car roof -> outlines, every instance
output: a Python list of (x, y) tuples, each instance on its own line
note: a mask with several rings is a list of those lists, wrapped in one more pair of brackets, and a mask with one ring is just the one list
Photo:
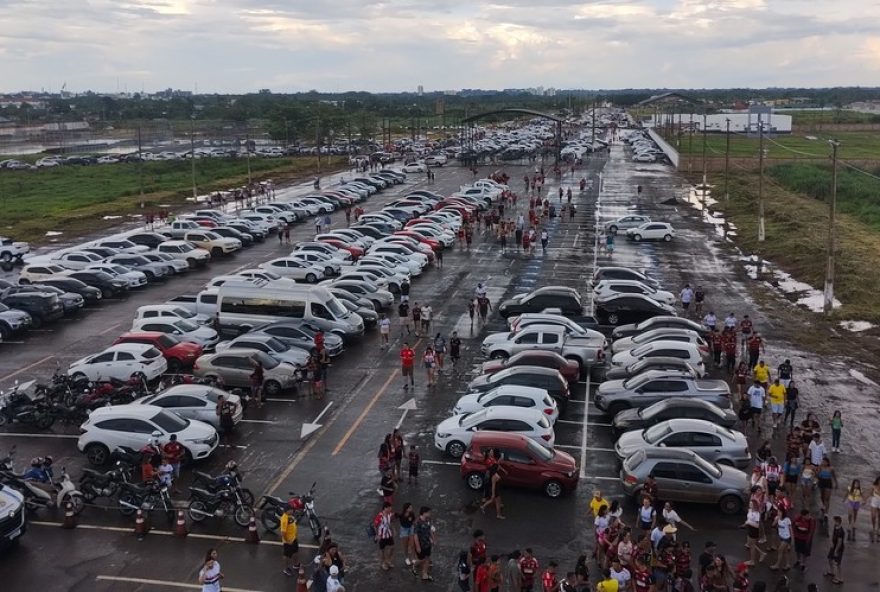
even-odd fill
[(528, 357), (549, 358), (560, 359), (565, 360), (565, 358), (556, 352), (544, 350), (523, 350), (512, 355), (510, 358), (517, 357)]
[(688, 460), (693, 461), (698, 455), (691, 450), (682, 448), (660, 447), (646, 447), (640, 449), (638, 453), (644, 453), (646, 459), (661, 460)]
[(90, 412), (89, 416), (89, 420), (102, 419), (108, 417), (118, 417), (120, 416), (129, 417), (133, 416), (145, 418), (151, 418), (159, 412), (165, 410), (161, 407), (150, 405), (134, 404), (127, 404), (99, 407)]
[(558, 324), (551, 324), (531, 323), (521, 328), (519, 331), (534, 330), (539, 330), (544, 332), (557, 333), (564, 333), (566, 330), (566, 328)]
[(155, 331), (130, 331), (124, 333), (120, 335), (118, 339), (129, 338), (152, 339), (157, 339), (163, 336), (166, 336), (167, 334), (161, 332)]
[(717, 433), (719, 432), (726, 433), (726, 430), (714, 423), (707, 420), (683, 418), (677, 418), (668, 420), (662, 423), (668, 423), (671, 428), (676, 432), (683, 431), (695, 431)]
[(660, 340), (644, 343), (632, 349), (651, 348), (651, 349), (670, 348), (686, 349), (694, 351), (699, 355), (699, 352), (696, 344), (689, 342), (676, 341)]
[(510, 446), (518, 443), (524, 446), (529, 438), (523, 434), (512, 432), (478, 431), (473, 434), (471, 442), (471, 446)]
[(139, 312), (143, 310), (164, 310), (181, 309), (182, 307), (178, 305), (172, 304), (152, 304), (150, 305), (145, 305), (138, 307), (137, 311)]
[(258, 350), (247, 348), (237, 347), (232, 347), (221, 351), (217, 351), (203, 355), (204, 358), (211, 359), (215, 357), (228, 355), (244, 357), (253, 357)]
[(504, 375), (527, 374), (541, 374), (549, 376), (560, 376), (560, 373), (556, 369), (537, 366), (531, 366), (526, 365), (522, 366), (517, 366), (506, 368), (498, 374), (504, 373)]
[(223, 391), (212, 386), (204, 384), (177, 384), (170, 387), (157, 394), (157, 396), (176, 395), (200, 395), (213, 390)]
[(533, 387), (513, 385), (501, 385), (483, 393), (481, 393), (477, 396), (485, 396), (486, 394), (493, 393), (501, 395), (541, 396), (540, 397), (548, 396), (548, 392), (544, 389)]
[(679, 336), (689, 336), (699, 337), (699, 334), (691, 329), (675, 327), (659, 327), (636, 333), (633, 338), (639, 337), (660, 335)]
[(498, 417), (529, 420), (538, 417), (544, 417), (543, 411), (530, 407), (504, 406), (493, 406), (484, 408), (487, 419)]
[(247, 339), (255, 341), (268, 341), (276, 338), (274, 336), (263, 333), (255, 332), (250, 332), (243, 335), (238, 336), (230, 341), (230, 343), (234, 343), (244, 339)]
[(683, 397), (668, 397), (646, 408), (647, 409), (656, 405), (661, 405), (681, 407), (700, 407), (723, 412), (725, 411), (709, 401), (697, 398)]
[(106, 353), (112, 351), (124, 351), (134, 353), (142, 353), (154, 347), (150, 344), (130, 343), (122, 343), (109, 346), (100, 352), (98, 353)]

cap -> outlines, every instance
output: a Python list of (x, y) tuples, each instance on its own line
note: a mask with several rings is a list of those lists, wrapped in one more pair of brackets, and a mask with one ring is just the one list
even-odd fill
[(662, 532), (665, 534), (674, 534), (677, 532), (677, 528), (670, 524), (664, 527)]
[(338, 566), (334, 565), (332, 565), (329, 570), (329, 574), (332, 575), (337, 575), (339, 574), (339, 570)]

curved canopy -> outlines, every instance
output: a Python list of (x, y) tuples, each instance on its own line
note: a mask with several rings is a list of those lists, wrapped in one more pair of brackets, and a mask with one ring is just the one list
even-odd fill
[(482, 113), (467, 117), (462, 120), (462, 123), (469, 123), (482, 118), (498, 114), (523, 114), (548, 119), (560, 124), (564, 121), (560, 118), (552, 115), (529, 109), (513, 108), (506, 108)]

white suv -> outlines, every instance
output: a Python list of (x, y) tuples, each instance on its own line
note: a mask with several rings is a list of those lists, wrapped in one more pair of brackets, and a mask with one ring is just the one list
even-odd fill
[(91, 265), (98, 264), (104, 261), (104, 258), (95, 253), (84, 251), (72, 251), (62, 254), (54, 259), (56, 263), (68, 269), (75, 270), (83, 270)]
[(59, 265), (51, 263), (35, 263), (24, 266), (20, 273), (19, 280), (19, 284), (26, 284), (35, 282), (41, 280), (48, 279), (52, 276), (63, 273), (68, 270)]
[(231, 254), (241, 249), (242, 243), (238, 239), (223, 237), (208, 230), (189, 231), (184, 235), (184, 240), (191, 243), (196, 246), (209, 252), (214, 258), (224, 254)]
[(184, 447), (186, 460), (199, 460), (209, 457), (218, 446), (219, 437), (214, 427), (201, 421), (184, 419), (160, 407), (149, 405), (130, 404), (98, 408), (91, 412), (88, 418), (80, 427), (82, 433), (77, 442), (78, 449), (86, 454), (88, 461), (95, 466), (101, 466), (109, 463), (111, 452), (118, 447), (124, 446), (138, 450), (153, 439), (163, 443), (168, 442), (172, 433)]
[(134, 320), (153, 318), (185, 319), (198, 324), (207, 325), (212, 322), (212, 317), (204, 314), (197, 314), (183, 307), (169, 304), (160, 304), (156, 305), (147, 305), (139, 307), (135, 314)]
[(158, 245), (157, 250), (161, 253), (165, 253), (170, 255), (176, 259), (185, 260), (191, 268), (198, 266), (204, 266), (210, 260), (211, 256), (210, 252), (197, 247), (190, 243), (184, 240), (169, 240)]
[(85, 376), (91, 381), (99, 381), (111, 378), (122, 380), (127, 380), (134, 376), (150, 381), (160, 376), (167, 371), (167, 363), (161, 352), (149, 344), (129, 343), (124, 343), (111, 346), (101, 352), (80, 359), (72, 363), (68, 370), (68, 375), (74, 377)]

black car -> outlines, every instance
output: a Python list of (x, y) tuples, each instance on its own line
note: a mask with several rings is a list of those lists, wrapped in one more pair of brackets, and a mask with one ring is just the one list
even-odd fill
[(252, 237), (255, 242), (262, 242), (265, 238), (265, 233), (255, 229), (253, 229), (245, 224), (237, 222), (232, 222), (225, 224), (226, 227), (233, 229), (244, 235), (248, 235)]
[(675, 315), (673, 308), (642, 295), (636, 294), (620, 294), (607, 299), (595, 302), (595, 316), (601, 325), (608, 325), (615, 326), (627, 323), (639, 323), (656, 316), (665, 315)]
[(77, 279), (69, 277), (63, 278), (51, 278), (34, 282), (34, 286), (48, 285), (66, 292), (79, 294), (87, 302), (96, 302), (102, 299), (103, 295), (101, 290), (95, 287), (90, 286), (83, 282)]
[(733, 428), (737, 421), (737, 414), (731, 408), (723, 409), (710, 402), (693, 398), (671, 397), (644, 408), (638, 409), (634, 408), (622, 410), (615, 415), (612, 422), (612, 431), (615, 437), (625, 432), (640, 429), (644, 429), (666, 420), (680, 418), (705, 420), (724, 427)]
[(526, 313), (539, 313), (549, 309), (557, 309), (565, 316), (583, 316), (583, 304), (580, 296), (575, 289), (559, 286), (546, 286), (535, 290), (530, 293), (518, 295), (503, 302), (498, 308), (499, 314), (505, 318)]
[(38, 328), (45, 323), (59, 319), (64, 316), (64, 307), (56, 294), (41, 292), (20, 292), (13, 294), (9, 294), (2, 299), (2, 303), (9, 307), (25, 311), (31, 316), (34, 328)]
[(25, 284), (16, 286), (9, 291), (9, 295), (24, 293), (39, 293), (53, 295), (57, 296), (62, 305), (63, 311), (65, 315), (70, 315), (75, 313), (82, 309), (85, 303), (85, 299), (79, 294), (75, 292), (70, 292), (45, 284)]
[(564, 410), (570, 397), (569, 383), (557, 369), (532, 366), (515, 366), (490, 374), (478, 376), (468, 384), (467, 389), (468, 393), (483, 393), (502, 385), (527, 386), (546, 390), (551, 397), (556, 400), (560, 410)]
[(710, 332), (707, 327), (696, 322), (683, 317), (662, 315), (656, 316), (637, 324), (632, 324), (622, 325), (615, 328), (612, 333), (612, 339), (618, 339), (628, 337), (651, 330), (661, 328), (677, 328), (691, 330), (706, 338)]
[(350, 228), (362, 234), (372, 238), (378, 240), (387, 236), (391, 233), (389, 232), (383, 232), (377, 228), (372, 226), (358, 224), (360, 225), (351, 226)]
[(115, 278), (104, 272), (95, 270), (81, 270), (69, 272), (66, 276), (77, 280), (100, 290), (104, 298), (109, 298), (123, 295), (128, 292), (128, 282), (119, 278)]
[(163, 242), (169, 240), (169, 236), (156, 232), (139, 232), (128, 236), (127, 239), (135, 244), (147, 246), (152, 250), (154, 250)]
[(248, 233), (243, 233), (229, 226), (219, 226), (211, 229), (212, 232), (226, 238), (234, 238), (239, 240), (245, 248), (253, 244), (254, 240), (252, 235)]

